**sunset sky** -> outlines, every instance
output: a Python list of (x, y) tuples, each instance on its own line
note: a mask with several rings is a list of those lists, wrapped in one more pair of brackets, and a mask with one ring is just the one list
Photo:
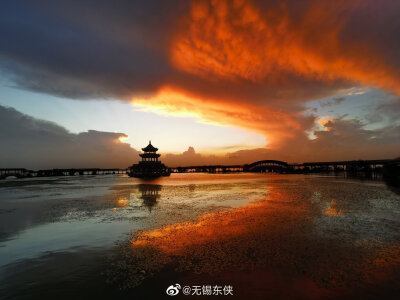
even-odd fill
[(139, 159), (138, 151), (150, 141), (161, 150), (163, 162), (171, 166), (217, 163), (227, 164), (248, 163), (262, 159), (278, 159), (290, 162), (393, 158), (400, 156), (400, 1), (384, 0), (327, 1), (322, 0), (252, 1), (50, 1), (1, 1), (0, 9), (0, 167), (52, 168), (57, 167), (126, 167)]

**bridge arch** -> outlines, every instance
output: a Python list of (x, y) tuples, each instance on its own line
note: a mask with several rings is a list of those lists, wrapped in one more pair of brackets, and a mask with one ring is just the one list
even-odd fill
[(244, 166), (244, 170), (252, 172), (281, 172), (285, 171), (289, 168), (289, 164), (287, 162), (276, 160), (260, 160)]

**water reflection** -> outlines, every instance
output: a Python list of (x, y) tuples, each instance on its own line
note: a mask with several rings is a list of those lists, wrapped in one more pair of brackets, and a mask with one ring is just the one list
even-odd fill
[[(301, 223), (306, 210), (305, 205), (299, 205), (293, 206), (284, 190), (280, 190), (275, 187), (269, 187), (270, 191), (270, 196), (262, 201), (230, 211), (224, 211), (202, 215), (195, 222), (177, 223), (160, 228), (141, 232), (132, 240), (132, 247), (138, 247), (145, 246), (161, 250), (165, 253), (176, 255), (186, 253), (192, 255), (195, 247), (200, 247), (214, 242), (221, 243), (226, 242), (233, 238), (238, 238), (251, 232), (259, 231), (264, 228), (271, 230), (276, 229), (276, 213), (285, 214), (285, 219), (286, 225), (292, 222)], [(237, 246), (232, 248), (238, 250)], [(269, 218), (264, 218), (267, 214)]]
[(391, 190), (398, 195), (400, 195), (400, 171), (395, 172), (397, 173), (391, 174), (385, 174), (385, 176), (383, 176), (383, 179), (386, 184), (389, 188)]
[(221, 176), (216, 183), (209, 183), (215, 178), (199, 174), (175, 174), (164, 180), (163, 185), (145, 182), (126, 177), (78, 177), (49, 180), (40, 180), (27, 179), (6, 187), (0, 188), (0, 266), (8, 264), (18, 259), (37, 257), (49, 252), (64, 251), (68, 252), (77, 247), (108, 247), (130, 232), (153, 227), (159, 225), (194, 219), (198, 215), (225, 209), (231, 205), (243, 205), (257, 198), (261, 198), (265, 188), (258, 183), (260, 175), (244, 178), (239, 176), (241, 182), (231, 183), (239, 177)]
[(118, 199), (117, 203), (119, 207), (125, 207), (129, 205), (129, 201), (128, 199), (120, 198), (122, 199)]
[(143, 202), (143, 205), (147, 207), (151, 213), (152, 208), (157, 204), (157, 199), (160, 198), (159, 192), (163, 189), (161, 185), (147, 184), (141, 184), (138, 187), (140, 193), (141, 191), (141, 198)]
[[(197, 273), (220, 274), (220, 272), (233, 272), (238, 269), (277, 268), (295, 276), (308, 278), (318, 285), (333, 288), (340, 286), (355, 286), (388, 271), (374, 262), (381, 256), (382, 249), (395, 247), (400, 239), (400, 235), (394, 225), (400, 225), (397, 217), (400, 210), (399, 198), (385, 189), (384, 184), (368, 183), (333, 178), (304, 176), (266, 176), (262, 188), (270, 191), (264, 199), (247, 205), (229, 210), (204, 214), (195, 221), (187, 222), (179, 222), (154, 229), (138, 232), (120, 251), (124, 254), (114, 256), (117, 261), (123, 257), (123, 262), (113, 265), (122, 265), (130, 270), (130, 276), (118, 269), (111, 275), (127, 287), (138, 285), (144, 278), (140, 273), (143, 269), (151, 275), (164, 267), (172, 265), (176, 267), (176, 271), (189, 271)], [(397, 252), (390, 252), (391, 267), (396, 267), (400, 262)]]
[[(355, 179), (363, 181), (374, 181), (379, 182), (383, 181), (390, 190), (399, 195), (400, 195), (400, 167), (393, 165), (391, 166), (387, 166), (386, 171), (382, 173), (376, 173), (372, 172), (368, 173), (359, 173), (355, 174), (343, 172), (341, 176), (344, 178)], [(340, 177), (337, 174), (336, 177)]]
[(332, 199), (332, 200), (329, 206), (325, 211), (325, 214), (331, 216), (339, 216), (343, 215), (343, 210), (338, 208), (338, 205), (335, 199)]
[[(150, 184), (136, 184), (138, 185), (118, 186), (111, 187), (114, 191), (111, 197), (115, 198), (114, 203), (113, 211), (115, 212), (124, 209), (129, 208), (131, 209), (140, 206), (146, 207), (150, 212), (157, 205), (157, 201), (160, 197), (159, 193), (162, 189), (162, 185)], [(131, 210), (127, 210), (128, 213)]]
[[(116, 254), (114, 259), (122, 262), (108, 265), (117, 268), (110, 273), (110, 278), (129, 287), (140, 283), (146, 276), (157, 275), (163, 267), (172, 265), (178, 270), (216, 274), (223, 270), (230, 272), (236, 268), (279, 268), (294, 276), (302, 276), (322, 285), (344, 284), (356, 285), (366, 277), (374, 274), (376, 264), (382, 268), (393, 267), (400, 263), (398, 247), (400, 236), (399, 228), (400, 198), (377, 180), (357, 180), (340, 177), (304, 175), (227, 174), (174, 174), (157, 182), (142, 182), (129, 178), (119, 177), (117, 181), (101, 177), (84, 180), (75, 178), (65, 182), (36, 184), (0, 189), (0, 264), (14, 269), (13, 261), (24, 261), (29, 266), (28, 257), (39, 257), (37, 265), (41, 266), (40, 258), (46, 253), (77, 251), (85, 247), (111, 247), (117, 239), (123, 246), (115, 248)], [(70, 266), (59, 267), (63, 258), (51, 264), (60, 276), (46, 275), (46, 279), (75, 280), (79, 278), (90, 283), (90, 278), (71, 272)], [(28, 285), (44, 272), (39, 268), (26, 275), (26, 282), (16, 277), (14, 281), (40, 293), (42, 286)], [(132, 231), (138, 233), (124, 244), (121, 240), (125, 240)], [(98, 261), (99, 266), (107, 265), (106, 261)], [(171, 279), (172, 272), (166, 276)], [(65, 289), (66, 295), (71, 290)]]

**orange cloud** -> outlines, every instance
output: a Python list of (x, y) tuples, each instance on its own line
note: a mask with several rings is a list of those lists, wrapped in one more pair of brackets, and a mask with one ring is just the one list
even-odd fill
[(274, 146), (283, 139), (294, 136), (295, 132), (302, 129), (302, 126), (297, 119), (296, 114), (286, 113), (282, 111), (269, 109), (265, 107), (259, 107), (254, 105), (225, 100), (221, 100), (202, 98), (171, 87), (163, 87), (155, 96), (148, 98), (132, 98), (132, 104), (142, 110), (147, 111), (176, 116), (197, 118), (202, 122), (223, 126), (234, 126), (258, 132), (264, 134), (267, 139), (268, 146)]
[(324, 117), (321, 117), (316, 120), (317, 124), (319, 124), (323, 130), (328, 131), (330, 131), (332, 127), (330, 125), (334, 123), (335, 121), (336, 120), (332, 117), (326, 116), (322, 116)]
[[(285, 140), (291, 138), (312, 127), (310, 120), (303, 118), (301, 104), (312, 99), (313, 95), (320, 95), (322, 89), (330, 90), (330, 95), (334, 94), (336, 82), (349, 83), (354, 87), (360, 83), (366, 86), (375, 86), (400, 93), (400, 83), (397, 69), (390, 66), (377, 48), (363, 37), (356, 39), (343, 38), (343, 34), (348, 34), (349, 20), (369, 1), (365, 0), (351, 1), (311, 1), (305, 2), (300, 12), (294, 13), (295, 5), (289, 2), (269, 3), (267, 8), (262, 8), (249, 1), (242, 0), (228, 1), (213, 1), (199, 0), (192, 2), (190, 13), (184, 18), (171, 40), (169, 52), (171, 63), (186, 79), (182, 81), (174, 80), (173, 76), (162, 84), (154, 96), (148, 97), (135, 96), (132, 102), (143, 110), (149, 110), (164, 114), (197, 118), (202, 122), (243, 128), (261, 133), (266, 136), (268, 147), (275, 147)], [(313, 86), (309, 83), (317, 83), (320, 87)], [(339, 93), (344, 89), (335, 89)]]
[(249, 1), (203, 1), (192, 2), (191, 14), (173, 40), (170, 51), (172, 64), (180, 70), (191, 74), (216, 80), (247, 80), (252, 82), (276, 84), (289, 80), (288, 76), (307, 78), (328, 83), (340, 79), (383, 88), (400, 93), (400, 83), (397, 68), (391, 66), (372, 43), (357, 39), (343, 41), (343, 33), (353, 12), (364, 5), (367, 1), (310, 1), (301, 15), (294, 19), (287, 3), (281, 2), (264, 11)]

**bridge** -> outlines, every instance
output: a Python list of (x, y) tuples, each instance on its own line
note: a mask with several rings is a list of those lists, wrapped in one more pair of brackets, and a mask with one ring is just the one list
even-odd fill
[(248, 172), (273, 172), (286, 173), (289, 169), (290, 171), (289, 164), (287, 163), (282, 161), (276, 160), (262, 160), (244, 166), (244, 170)]
[(40, 177), (57, 176), (65, 176), (86, 175), (99, 175), (120, 174), (125, 174), (127, 173), (127, 169), (110, 169), (90, 168), (86, 168), (82, 169), (58, 169), (42, 170), (36, 171), (36, 176)]
[(381, 172), (385, 166), (396, 164), (400, 166), (400, 159), (383, 159), (381, 160), (363, 160), (341, 161), (313, 162), (308, 162), (296, 164), (294, 163), (290, 164), (286, 162), (277, 160), (262, 160), (254, 162), (250, 164), (240, 165), (215, 165), (193, 166), (180, 167), (170, 168), (172, 173), (196, 173), (200, 172), (213, 173), (251, 172), (262, 172), (285, 173), (310, 173), (335, 171), (336, 172), (342, 171), (351, 172)]
[[(328, 172), (332, 171), (337, 172), (341, 171), (350, 172), (381, 172), (387, 169), (397, 172), (400, 168), (400, 159), (384, 159), (380, 160), (363, 160), (341, 161), (313, 162), (306, 162), (298, 164), (290, 164), (286, 162), (277, 160), (262, 160), (254, 162), (250, 164), (240, 165), (214, 165), (192, 166), (178, 167), (170, 168), (171, 173), (197, 173), (201, 172), (208, 173), (225, 173), (248, 172), (254, 172), (293, 173), (305, 173)], [(11, 176), (19, 178), (34, 177), (71, 176), (119, 174), (126, 174), (128, 169), (115, 169), (85, 168), (53, 169), (33, 171), (22, 168), (4, 168), (0, 170), (0, 179), (4, 179)]]
[(296, 164), (290, 166), (295, 170), (299, 170), (303, 172), (314, 172), (335, 171), (358, 172), (373, 172), (382, 171), (385, 166), (389, 164), (400, 164), (400, 159), (383, 159), (379, 160), (363, 160), (341, 161), (315, 162), (305, 162), (300, 165)]
[(240, 172), (244, 172), (244, 166), (242, 165), (206, 165), (202, 166), (192, 166), (180, 167), (170, 168), (172, 174), (173, 173), (197, 173), (201, 172), (208, 173), (225, 173)]
[(5, 178), (13, 176), (13, 177), (22, 178), (27, 177), (30, 171), (27, 170), (23, 168), (3, 168), (5, 169), (0, 169), (0, 179), (5, 179)]
[(22, 168), (4, 168), (0, 170), (0, 179), (4, 179), (8, 177), (26, 178), (29, 177), (42, 177), (65, 176), (88, 175), (97, 175), (120, 174), (126, 174), (128, 169), (111, 169), (89, 168), (82, 168), (76, 169), (72, 168), (66, 169), (53, 169), (41, 170), (35, 171)]

